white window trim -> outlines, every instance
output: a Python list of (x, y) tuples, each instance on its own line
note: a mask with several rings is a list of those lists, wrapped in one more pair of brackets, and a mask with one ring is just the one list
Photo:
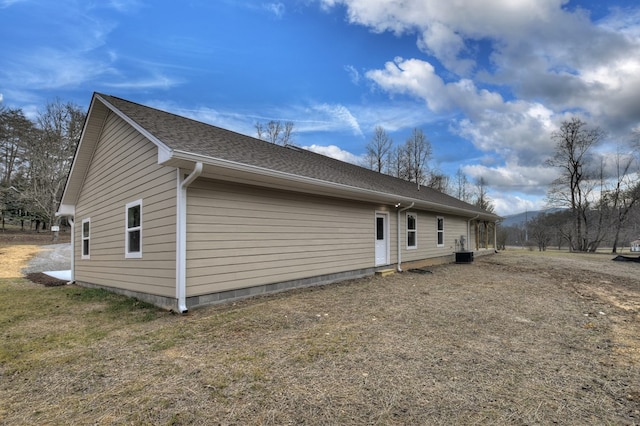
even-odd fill
[[(414, 250), (418, 248), (418, 217), (417, 213), (413, 212), (407, 212), (405, 217), (406, 231), (406, 249), (409, 250)], [(415, 221), (415, 229), (411, 230), (408, 227), (408, 220), (409, 216), (413, 216)], [(411, 246), (409, 244), (409, 232), (414, 232), (415, 234), (415, 245)]]
[[(445, 245), (445, 221), (444, 217), (440, 216), (436, 216), (436, 239), (437, 247), (444, 247)], [(442, 243), (438, 245), (438, 236), (441, 232), (442, 234)], [(438, 224), (439, 220), (442, 220), (442, 230), (438, 229)]]
[[(125, 209), (125, 258), (142, 258), (143, 235), (143, 231), (142, 227), (143, 223), (143, 208), (142, 199), (140, 199), (126, 204)], [(136, 206), (140, 206), (140, 226), (131, 228), (128, 227), (128, 210)], [(137, 229), (140, 233), (140, 252), (129, 252), (129, 231), (136, 231)]]
[[(91, 236), (91, 225), (90, 218), (87, 218), (82, 220), (81, 233), (81, 259), (90, 259), (91, 247), (90, 234)], [(89, 235), (85, 236), (84, 233), (84, 225), (85, 223), (89, 223)], [(84, 255), (84, 240), (88, 241), (88, 253)]]

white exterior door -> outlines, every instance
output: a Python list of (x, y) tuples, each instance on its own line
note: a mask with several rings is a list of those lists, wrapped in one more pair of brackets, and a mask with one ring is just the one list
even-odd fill
[(388, 225), (389, 217), (387, 213), (376, 213), (375, 218), (375, 266), (385, 265), (389, 264), (389, 238)]

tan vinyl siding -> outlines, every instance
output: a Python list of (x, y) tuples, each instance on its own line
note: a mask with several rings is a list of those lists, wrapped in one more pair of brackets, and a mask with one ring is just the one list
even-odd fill
[(191, 296), (360, 269), (372, 267), (374, 262), (374, 218), (375, 206), (365, 204), (207, 180), (198, 180), (188, 189), (187, 250), (187, 295)]
[[(402, 262), (414, 261), (444, 256), (452, 254), (456, 250), (455, 240), (459, 240), (460, 236), (463, 235), (467, 238), (467, 220), (464, 218), (439, 214), (417, 210), (409, 210), (417, 215), (417, 239), (418, 243), (416, 249), (407, 249), (406, 244), (406, 213), (401, 213), (402, 229), (401, 236)], [(437, 241), (437, 217), (444, 217), (444, 245), (438, 248)]]
[[(176, 172), (174, 168), (159, 166), (157, 162), (157, 147), (116, 115), (110, 114), (106, 121), (99, 141), (93, 155), (76, 208), (76, 223), (80, 224), (83, 218), (91, 218), (90, 259), (80, 259), (80, 233), (78, 228), (76, 232), (75, 277), (76, 281), (175, 298)], [(125, 204), (142, 198), (142, 259), (125, 259)]]

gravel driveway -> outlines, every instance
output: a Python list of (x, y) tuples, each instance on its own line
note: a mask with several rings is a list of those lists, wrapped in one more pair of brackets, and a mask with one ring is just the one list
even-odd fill
[(62, 243), (64, 244), (43, 245), (40, 250), (29, 262), (27, 267), (22, 270), (25, 275), (30, 273), (50, 271), (69, 270), (71, 267), (70, 261), (71, 257), (71, 247), (70, 243)]

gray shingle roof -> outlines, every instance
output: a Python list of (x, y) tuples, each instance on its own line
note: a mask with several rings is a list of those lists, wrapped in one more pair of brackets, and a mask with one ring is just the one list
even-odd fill
[(419, 187), (413, 183), (299, 148), (293, 149), (281, 146), (201, 122), (104, 94), (97, 94), (172, 150), (185, 152), (214, 159), (220, 159), (303, 177), (344, 185), (437, 204), (480, 214), (486, 218), (499, 219), (496, 215), (428, 187)]

